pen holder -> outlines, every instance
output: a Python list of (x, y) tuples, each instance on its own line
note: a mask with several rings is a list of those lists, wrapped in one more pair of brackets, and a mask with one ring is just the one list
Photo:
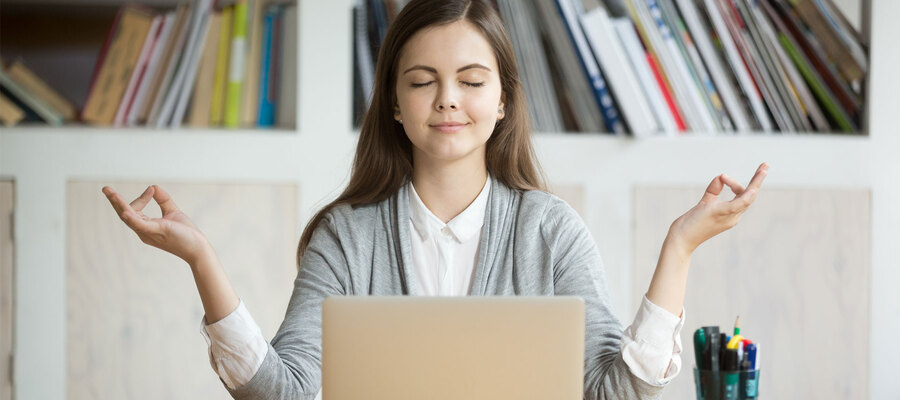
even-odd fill
[(696, 393), (697, 400), (743, 400), (758, 399), (759, 370), (745, 371), (723, 371), (701, 370), (694, 368), (694, 373)]

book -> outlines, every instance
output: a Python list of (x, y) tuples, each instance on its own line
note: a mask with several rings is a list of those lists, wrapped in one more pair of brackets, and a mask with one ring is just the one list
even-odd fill
[(662, 13), (655, 0), (630, 0), (635, 17), (640, 20), (647, 39), (648, 50), (654, 52), (662, 68), (660, 73), (665, 75), (672, 90), (673, 96), (684, 116), (687, 126), (694, 131), (712, 132), (717, 129), (714, 119), (704, 103), (703, 97), (703, 91), (698, 82), (694, 79), (673, 35), (671, 29), (663, 18)]
[(739, 94), (740, 90), (727, 71), (723, 61), (712, 43), (713, 34), (711, 28), (701, 17), (696, 4), (693, 0), (676, 0), (677, 5), (700, 54), (707, 67), (712, 80), (720, 95), (726, 109), (736, 129), (745, 132), (753, 129), (752, 118), (746, 105)]
[(279, 85), (276, 113), (276, 124), (281, 127), (294, 128), (297, 124), (297, 109), (299, 89), (297, 84), (298, 52), (298, 7), (294, 4), (285, 5), (282, 27), (281, 56), (279, 70)]
[(583, 70), (591, 84), (595, 98), (601, 109), (607, 131), (611, 134), (618, 135), (624, 135), (626, 131), (617, 106), (614, 101), (607, 86), (606, 80), (601, 73), (600, 69), (590, 49), (579, 22), (574, 4), (569, 0), (556, 0), (557, 6), (562, 17), (568, 33), (577, 50), (577, 54)]
[(245, 74), (245, 63), (247, 40), (247, 0), (237, 0), (234, 6), (233, 18), (231, 32), (231, 43), (229, 68), (224, 116), (224, 126), (228, 128), (236, 128), (240, 126), (243, 95), (243, 86)]
[(153, 45), (142, 77), (139, 78), (139, 84), (131, 105), (127, 110), (124, 124), (128, 126), (135, 126), (139, 121), (143, 122), (149, 112), (147, 105), (151, 102), (150, 98), (155, 89), (154, 84), (158, 82), (157, 80), (165, 54), (177, 22), (178, 11), (170, 11), (165, 15), (161, 30)]
[(751, 109), (760, 129), (765, 132), (773, 131), (774, 127), (757, 85), (750, 73), (748, 66), (744, 62), (730, 31), (717, 5), (715, 0), (702, 0), (704, 5), (704, 14), (714, 28), (715, 32), (732, 72), (737, 79), (739, 87), (748, 101)]
[(129, 111), (133, 106), (140, 82), (146, 72), (150, 57), (159, 35), (164, 27), (165, 15), (156, 15), (152, 21), (149, 33), (146, 37), (143, 44), (136, 64), (132, 72), (121, 102), (120, 102), (114, 118), (113, 125), (117, 127), (124, 126), (127, 121), (127, 115)]
[(535, 19), (530, 2), (523, 2), (516, 0), (500, 0), (497, 4), (501, 18), (505, 21), (514, 50), (521, 77), (521, 81), (528, 99), (528, 107), (535, 130), (545, 132), (562, 132), (564, 128), (561, 118), (561, 113), (549, 71), (546, 54), (535, 26)]
[(196, 74), (197, 76), (190, 102), (187, 120), (187, 125), (192, 127), (203, 128), (210, 126), (210, 117), (213, 100), (213, 91), (219, 45), (219, 32), (221, 28), (222, 12), (216, 11), (211, 14), (207, 27), (206, 35)]
[(800, 44), (783, 18), (778, 18), (777, 9), (771, 2), (764, 2), (764, 9), (774, 16), (771, 20), (779, 26), (779, 33), (778, 38), (780, 43), (791, 58), (816, 98), (822, 106), (826, 114), (835, 125), (844, 132), (851, 132), (856, 130), (858, 126), (841, 106), (834, 92), (829, 89), (823, 77), (812, 65), (811, 59), (798, 48)]
[(812, 127), (808, 122), (804, 124), (805, 129), (824, 131), (830, 130), (829, 124), (794, 63), (779, 42), (775, 28), (775, 21), (771, 21), (771, 17), (776, 15), (773, 10), (767, 17), (761, 9), (759, 1), (745, 2), (745, 4), (753, 18), (757, 23), (766, 43), (777, 56), (777, 60), (787, 77), (789, 87), (797, 98), (801, 113), (805, 115), (806, 120), (812, 122)]
[(840, 73), (846, 81), (852, 83), (862, 79), (864, 72), (863, 67), (860, 65), (841, 39), (837, 35), (836, 30), (832, 29), (814, 2), (814, 0), (788, 0), (801, 19), (817, 39), (822, 45), (829, 59), (836, 64)]
[(808, 33), (799, 19), (791, 8), (781, 0), (775, 1), (767, 0), (778, 13), (788, 32), (794, 39), (794, 43), (804, 54), (812, 67), (822, 79), (841, 106), (849, 115), (851, 119), (858, 121), (859, 112), (863, 100), (855, 93), (850, 85), (844, 81), (837, 70), (829, 60), (814, 36)]
[(681, 16), (678, 12), (672, 0), (658, 0), (657, 4), (662, 13), (663, 19), (669, 25), (678, 48), (681, 52), (690, 73), (701, 94), (701, 98), (708, 112), (712, 117), (717, 129), (724, 131), (734, 131), (734, 125), (728, 112), (726, 111), (718, 89), (714, 83), (694, 41)]
[(74, 104), (60, 94), (26, 66), (22, 60), (15, 60), (11, 65), (6, 68), (6, 72), (10, 79), (15, 82), (24, 90), (32, 95), (55, 111), (62, 117), (63, 121), (70, 121), (77, 118), (78, 111)]
[(262, 64), (260, 70), (259, 98), (257, 127), (272, 127), (275, 123), (275, 115), (278, 90), (278, 72), (281, 29), (281, 7), (277, 5), (270, 5), (266, 10), (263, 24), (262, 57)]
[(618, 103), (631, 133), (636, 137), (650, 136), (658, 132), (660, 128), (659, 124), (642, 92), (640, 85), (634, 71), (629, 64), (625, 52), (617, 38), (610, 19), (604, 7), (596, 7), (580, 17), (585, 35), (595, 55), (599, 66), (608, 78), (613, 93)]
[(134, 5), (125, 5), (120, 8), (115, 19), (103, 49), (97, 61), (94, 74), (81, 116), (82, 120), (89, 123), (105, 125), (112, 124), (119, 105), (122, 99), (146, 37), (149, 34), (154, 16), (153, 12), (146, 8)]
[(167, 56), (165, 60), (165, 68), (161, 71), (161, 75), (159, 83), (154, 93), (151, 108), (146, 120), (147, 125), (157, 127), (164, 126), (169, 118), (163, 118), (162, 114), (164, 105), (168, 99), (175, 95), (173, 91), (177, 90), (176, 78), (178, 69), (183, 64), (195, 16), (199, 11), (196, 6), (196, 2), (192, 1), (187, 6), (181, 17), (177, 31), (177, 35), (168, 50)]
[(547, 47), (548, 57), (552, 51), (553, 56), (548, 58), (551, 66), (557, 64), (557, 70), (555, 74), (559, 79), (559, 84), (554, 85), (563, 91), (564, 101), (570, 104), (571, 117), (574, 130), (586, 132), (600, 132), (604, 130), (603, 121), (600, 110), (586, 76), (578, 62), (575, 48), (567, 33), (559, 12), (553, 0), (536, 0), (535, 3), (538, 8), (538, 20), (549, 42)]
[(262, 35), (264, 14), (265, 10), (264, 5), (265, 0), (248, 0), (247, 35), (246, 69), (244, 73), (244, 81), (242, 87), (241, 120), (241, 125), (245, 127), (255, 127), (258, 119), (258, 101), (260, 80)]
[(811, 131), (808, 121), (803, 117), (796, 97), (792, 91), (788, 88), (789, 84), (781, 67), (771, 49), (771, 45), (761, 37), (756, 20), (751, 17), (742, 0), (721, 0), (725, 7), (729, 7), (732, 11), (730, 15), (736, 30), (742, 34), (743, 40), (738, 42), (743, 45), (751, 66), (755, 66), (764, 90), (764, 96), (767, 92), (769, 96), (767, 100), (771, 111), (776, 117), (776, 121), (781, 121), (780, 129), (785, 132), (792, 132), (798, 130)]
[(19, 122), (25, 117), (25, 112), (4, 95), (0, 93), (0, 120), (4, 125), (8, 127), (16, 125)]
[(167, 99), (160, 122), (158, 127), (169, 126), (175, 129), (180, 128), (183, 121), (189, 99), (194, 88), (199, 62), (209, 31), (208, 27), (212, 14), (212, 0), (196, 0), (197, 12), (191, 31), (191, 35), (183, 62), (179, 68), (174, 86), (176, 90), (170, 91), (175, 94)]
[(664, 85), (661, 85), (651, 68), (646, 51), (640, 41), (632, 21), (628, 18), (619, 17), (612, 20), (612, 24), (627, 55), (630, 67), (634, 70), (641, 86), (641, 91), (649, 103), (656, 119), (659, 123), (662, 133), (673, 136), (678, 132), (680, 128), (675, 116), (669, 106), (663, 93)]
[(221, 12), (220, 30), (219, 32), (214, 81), (209, 119), (209, 124), (213, 126), (222, 126), (223, 120), (228, 79), (228, 69), (230, 61), (231, 37), (234, 9), (234, 5), (232, 4), (223, 8)]
[(63, 118), (61, 114), (28, 91), (10, 78), (7, 74), (4, 68), (0, 68), (0, 87), (9, 100), (24, 112), (26, 120), (33, 121), (42, 120), (57, 127), (63, 123)]

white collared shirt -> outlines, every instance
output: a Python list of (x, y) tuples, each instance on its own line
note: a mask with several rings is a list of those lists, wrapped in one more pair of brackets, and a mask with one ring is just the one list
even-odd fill
[[(465, 210), (445, 224), (426, 208), (410, 182), (409, 186), (412, 263), (416, 295), (463, 296), (469, 294), (474, 269), (477, 263), (481, 234), (491, 183), (489, 177), (481, 192)], [(636, 377), (652, 385), (662, 386), (672, 380), (680, 371), (682, 346), (680, 334), (684, 321), (684, 310), (679, 318), (651, 302), (644, 296), (633, 322), (622, 334), (622, 358)], [(260, 330), (242, 301), (233, 312), (221, 320), (208, 325), (205, 316), (201, 324), (201, 332), (209, 345), (210, 364), (226, 385), (233, 389), (243, 386), (256, 374), (269, 348)]]
[(465, 210), (445, 224), (425, 206), (411, 182), (409, 186), (409, 195), (412, 268), (416, 291), (415, 295), (438, 296), (464, 296), (469, 294), (473, 272), (476, 265), (487, 201), (490, 190), (490, 179), (487, 179), (480, 193)]

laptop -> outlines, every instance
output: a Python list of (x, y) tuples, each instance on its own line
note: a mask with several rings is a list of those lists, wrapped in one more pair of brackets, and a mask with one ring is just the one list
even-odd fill
[(325, 299), (322, 308), (322, 395), (324, 400), (368, 399), (376, 400), (439, 399), (573, 399), (583, 399), (584, 331), (584, 303), (580, 297), (502, 297), (338, 296)]

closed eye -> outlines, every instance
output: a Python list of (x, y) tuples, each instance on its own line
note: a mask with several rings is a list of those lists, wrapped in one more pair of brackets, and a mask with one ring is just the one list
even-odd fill
[[(480, 87), (484, 86), (484, 82), (477, 82), (477, 83), (461, 81), (461, 83), (467, 86), (472, 87)], [(428, 81), (430, 82), (420, 83), (412, 83), (411, 86), (415, 88), (418, 88), (427, 86), (434, 82), (435, 81)]]

